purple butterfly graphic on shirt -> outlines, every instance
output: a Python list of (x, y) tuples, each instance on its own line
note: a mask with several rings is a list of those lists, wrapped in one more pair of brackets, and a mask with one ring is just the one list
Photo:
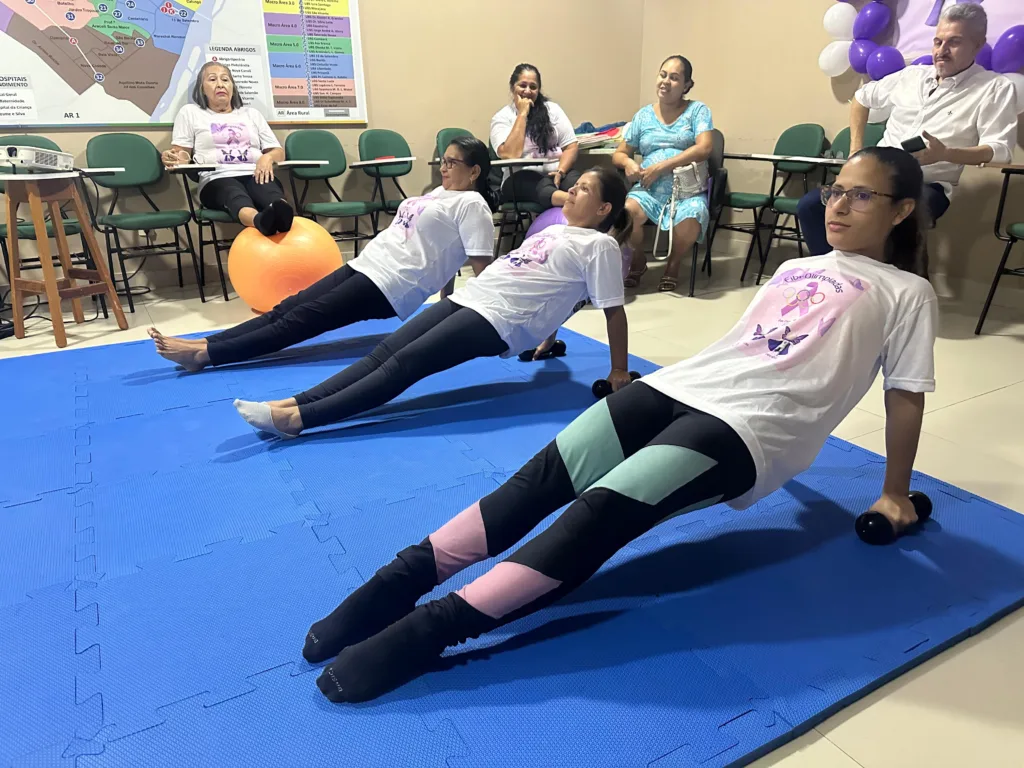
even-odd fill
[(809, 334), (792, 337), (790, 336), (791, 330), (791, 326), (786, 326), (782, 333), (780, 338), (772, 338), (768, 335), (778, 330), (777, 327), (770, 329), (767, 333), (763, 332), (760, 324), (758, 324), (753, 335), (753, 340), (758, 341), (763, 340), (767, 340), (768, 350), (780, 356), (787, 355), (792, 347), (797, 345), (808, 338)]
[(541, 235), (531, 238), (518, 249), (505, 255), (502, 259), (507, 260), (510, 265), (517, 268), (532, 264), (545, 264), (552, 249), (553, 237)]
[(251, 162), (249, 157), (251, 145), (248, 129), (244, 125), (229, 123), (210, 123), (210, 134), (220, 158), (219, 162), (223, 164), (234, 164)]

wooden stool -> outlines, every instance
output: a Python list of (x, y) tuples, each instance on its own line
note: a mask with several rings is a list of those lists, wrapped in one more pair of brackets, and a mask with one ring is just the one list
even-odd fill
[[(127, 330), (128, 326), (108, 270), (91, 227), (89, 216), (78, 193), (76, 182), (80, 176), (80, 170), (56, 173), (22, 174), (0, 174), (6, 188), (8, 233), (8, 248), (10, 259), (11, 300), (15, 336), (20, 339), (25, 337), (23, 300), (25, 295), (46, 295), (57, 347), (64, 348), (67, 342), (61, 307), (62, 299), (70, 299), (76, 325), (85, 322), (80, 298), (104, 294), (121, 330)], [(20, 203), (28, 203), (36, 236), (36, 242), (44, 278), (40, 281), (21, 278), (18, 242), (17, 210)], [(69, 202), (81, 228), (81, 235), (97, 269), (72, 268), (69, 247), (62, 223), (60, 203)], [(49, 244), (43, 203), (48, 207), (63, 277), (57, 278)], [(76, 284), (77, 279), (88, 281), (83, 285)]]

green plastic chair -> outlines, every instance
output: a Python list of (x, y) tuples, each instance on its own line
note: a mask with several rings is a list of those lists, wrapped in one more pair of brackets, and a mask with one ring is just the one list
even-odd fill
[(475, 138), (474, 134), (470, 131), (460, 128), (453, 127), (443, 129), (437, 133), (435, 141), (436, 145), (436, 157), (441, 158), (451, 141), (456, 138), (466, 136)]
[[(524, 238), (532, 220), (546, 209), (539, 204), (527, 201), (519, 201), (515, 199), (515, 189), (513, 184), (513, 200), (503, 203), (499, 202), (497, 214), (498, 227), (493, 256), (496, 260), (500, 254), (504, 238), (511, 237), (510, 249), (515, 249), (517, 236)], [(504, 177), (504, 168), (492, 166), (487, 182), (500, 202)], [(489, 156), (492, 163), (500, 158), (493, 147), (488, 141)]]
[[(783, 161), (774, 163), (770, 191), (766, 202), (761, 203), (760, 209), (755, 215), (755, 227), (759, 230), (765, 226), (760, 222), (766, 210), (782, 216), (793, 216), (795, 224), (791, 227), (782, 225), (777, 221), (770, 227), (767, 245), (761, 254), (760, 266), (756, 283), (760, 284), (773, 242), (777, 239), (797, 242), (799, 255), (803, 257), (803, 240), (799, 222), (796, 216), (799, 197), (787, 197), (780, 194), (794, 177), (800, 177), (805, 195), (809, 190), (809, 176), (818, 171), (820, 166), (809, 163)], [(786, 156), (823, 157), (826, 139), (824, 127), (816, 124), (799, 124), (786, 129), (777, 140), (773, 154)], [(748, 251), (741, 277), (741, 283), (745, 278), (753, 248)], [(758, 196), (750, 195), (745, 197), (748, 203), (754, 201)], [(760, 238), (758, 230), (756, 237), (760, 250)], [(779, 178), (781, 173), (783, 177), (780, 185)]]
[(225, 301), (229, 300), (227, 285), (223, 265), (222, 252), (230, 249), (234, 236), (220, 236), (217, 232), (217, 224), (236, 228), (238, 224), (229, 213), (220, 209), (204, 207), (196, 194), (193, 193), (192, 185), (199, 182), (199, 173), (194, 171), (178, 172), (168, 171), (173, 175), (180, 175), (191, 219), (196, 225), (199, 241), (199, 259), (201, 282), (205, 286), (205, 258), (207, 245), (213, 248), (223, 294)]
[[(351, 230), (331, 232), (336, 241), (353, 241), (354, 256), (358, 256), (359, 242), (374, 236), (359, 232), (359, 216), (370, 216), (375, 230), (377, 225), (373, 219), (384, 207), (379, 201), (344, 201), (331, 184), (331, 179), (339, 179), (347, 171), (347, 159), (343, 148), (337, 136), (329, 131), (320, 129), (302, 129), (292, 133), (286, 138), (285, 145), (286, 155), (289, 160), (312, 160), (327, 161), (327, 165), (311, 168), (292, 168), (290, 174), (291, 190), (299, 213), (317, 221), (317, 217), (332, 218), (353, 218), (353, 226)], [(334, 200), (305, 203), (310, 184), (314, 181), (323, 181)], [(300, 195), (296, 183), (297, 179), (304, 183)]]
[[(844, 159), (850, 156), (851, 133), (849, 127), (841, 130), (832, 141), (827, 156)], [(867, 124), (864, 136), (864, 148), (873, 147), (879, 144), (884, 135), (886, 124), (882, 123)], [(824, 176), (826, 184), (832, 183), (838, 174), (834, 169), (826, 168)]]
[(1015, 175), (1020, 176), (1021, 172), (1010, 169), (1003, 169), (1004, 177), (994, 229), (995, 235), (998, 239), (1007, 243), (992, 282), (975, 330), (975, 335), (980, 335), (987, 315), (997, 290), (1000, 279), (1005, 275), (1024, 277), (1024, 267), (1008, 268), (1006, 265), (1011, 252), (1017, 242), (1024, 240), (1024, 221), (1007, 225), (1005, 233), (1001, 232), (1011, 177)]
[[(125, 265), (125, 259), (171, 254), (176, 255), (179, 285), (183, 287), (182, 255), (186, 253), (191, 257), (201, 300), (205, 302), (202, 271), (193, 244), (191, 232), (188, 226), (191, 216), (188, 210), (161, 210), (145, 190), (163, 180), (164, 172), (159, 151), (148, 139), (138, 134), (122, 133), (108, 133), (94, 136), (87, 144), (86, 156), (89, 167), (122, 167), (126, 170), (107, 176), (92, 177), (96, 185), (112, 192), (106, 213), (92, 213), (91, 200), (88, 204), (96, 226), (105, 236), (111, 273), (115, 253), (120, 264), (122, 280), (130, 311), (134, 312), (133, 292)], [(126, 247), (121, 244), (121, 232), (173, 231), (174, 241)], [(142, 212), (117, 212), (122, 192), (135, 190), (148, 203), (150, 210)], [(97, 209), (100, 209), (100, 192), (97, 187)], [(186, 245), (182, 245), (181, 227), (184, 231)]]
[[(370, 202), (381, 202), (383, 212), (394, 214), (403, 199), (407, 197), (397, 180), (411, 173), (412, 161), (373, 167), (365, 167), (361, 169), (374, 181), (374, 187)], [(360, 134), (358, 142), (360, 161), (366, 161), (388, 156), (399, 157), (409, 157), (413, 155), (407, 142), (399, 133), (384, 129), (368, 129)], [(387, 200), (383, 183), (383, 179), (391, 179), (401, 196), (399, 200)]]

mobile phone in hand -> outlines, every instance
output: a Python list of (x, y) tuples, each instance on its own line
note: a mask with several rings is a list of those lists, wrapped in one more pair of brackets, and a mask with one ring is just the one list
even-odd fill
[(914, 153), (922, 151), (926, 149), (927, 145), (923, 137), (918, 136), (902, 142), (902, 148), (909, 153)]

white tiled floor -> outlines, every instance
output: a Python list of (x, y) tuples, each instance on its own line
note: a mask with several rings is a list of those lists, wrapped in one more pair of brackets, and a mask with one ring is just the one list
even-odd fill
[[(799, 739), (755, 764), (796, 768), (997, 767), (1024, 767), (1024, 613), (1012, 616), (858, 702)], [(929, 398), (917, 468), (1018, 511), (1024, 511), (1024, 313), (995, 306), (981, 339), (972, 335), (979, 304), (944, 302), (937, 348), (938, 392)], [(628, 304), (631, 352), (665, 366), (694, 353), (728, 329), (749, 301), (754, 289), (737, 287), (737, 281), (716, 271), (715, 280), (694, 299), (651, 293), (661, 269), (654, 264), (641, 292)], [(155, 323), (164, 333), (183, 334), (230, 325), (252, 316), (241, 300), (199, 302), (193, 292), (170, 289), (140, 299), (127, 332), (117, 332), (112, 320), (68, 327), (70, 348), (142, 339), (148, 326)], [(835, 431), (839, 437), (884, 454), (884, 413), (880, 389), (875, 388)], [(48, 323), (33, 321), (28, 339), (0, 341), (0, 358), (55, 350)], [(586, 309), (569, 321), (569, 328), (606, 341), (603, 314)]]

